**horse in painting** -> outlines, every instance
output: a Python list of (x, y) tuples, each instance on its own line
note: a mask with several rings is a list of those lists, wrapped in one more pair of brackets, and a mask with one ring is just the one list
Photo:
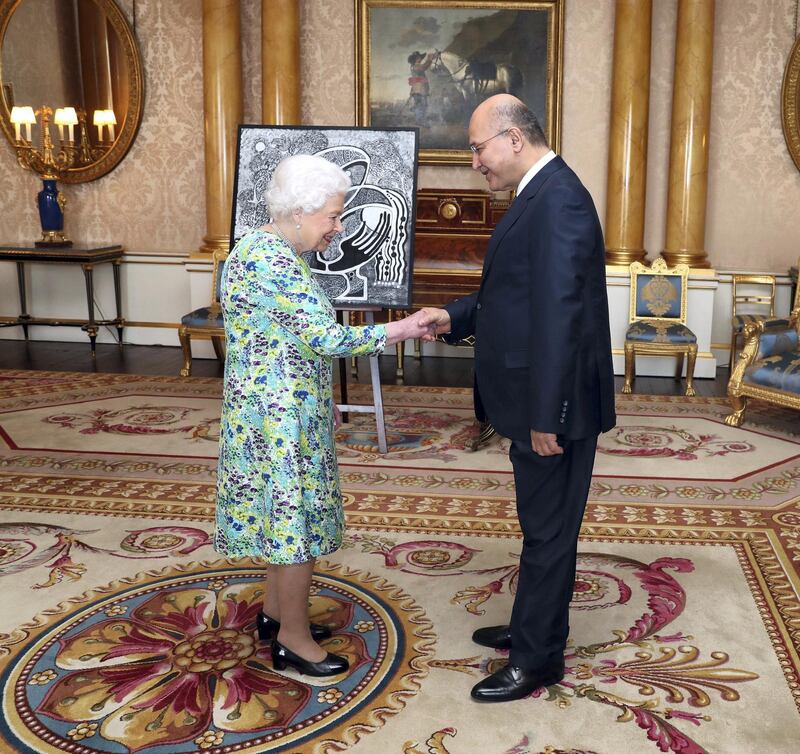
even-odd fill
[(521, 71), (512, 64), (470, 60), (465, 59), (453, 53), (445, 51), (437, 51), (432, 67), (433, 71), (448, 75), (467, 103), (473, 104), (490, 96), (501, 93), (518, 94), (522, 88), (523, 80)]

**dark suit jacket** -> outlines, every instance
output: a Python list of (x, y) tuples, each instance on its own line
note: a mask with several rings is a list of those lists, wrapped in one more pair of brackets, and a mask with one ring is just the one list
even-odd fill
[(533, 177), (498, 224), (488, 245), (479, 291), (446, 306), (452, 321), (451, 342), (475, 334), (476, 414), (489, 420), (499, 434), (529, 443), (530, 430), (553, 433), (567, 439), (586, 438), (611, 429), (615, 425), (614, 390), (602, 230), (591, 196), (564, 160), (557, 156)]

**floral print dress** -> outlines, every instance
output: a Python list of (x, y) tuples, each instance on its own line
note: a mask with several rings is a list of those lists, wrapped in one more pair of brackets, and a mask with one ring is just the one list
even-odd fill
[(332, 357), (380, 354), (386, 343), (386, 326), (349, 327), (338, 324), (331, 304), (304, 261), (278, 237), (258, 229), (241, 238), (226, 262), (221, 300), (226, 330), (226, 353), (217, 490), (215, 549), (228, 556), (259, 556), (274, 564), (300, 563), (338, 549), (343, 537), (344, 519), (333, 435)]

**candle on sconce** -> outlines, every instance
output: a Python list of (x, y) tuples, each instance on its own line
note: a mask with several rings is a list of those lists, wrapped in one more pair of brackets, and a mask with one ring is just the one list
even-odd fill
[(59, 135), (59, 139), (62, 143), (64, 140), (64, 123), (63, 116), (64, 112), (63, 108), (57, 108), (54, 114), (53, 122), (57, 126)]
[(31, 126), (36, 123), (35, 115), (31, 106), (13, 106), (10, 120), (15, 126), (15, 135), (17, 140), (21, 141), (21, 130), (20, 126), (25, 126), (26, 141), (31, 141)]
[(68, 139), (70, 144), (74, 143), (74, 127), (78, 122), (77, 114), (75, 108), (71, 107), (66, 107), (61, 109), (61, 123), (67, 127)]
[(93, 116), (93, 123), (97, 128), (98, 139), (98, 143), (103, 143), (103, 127), (105, 123), (105, 117), (104, 115), (105, 111), (101, 110), (95, 110)]
[(93, 123), (98, 128), (98, 141), (103, 142), (103, 126), (108, 126), (109, 136), (109, 141), (113, 142), (115, 138), (115, 129), (116, 119), (113, 110), (109, 109), (104, 110), (94, 110)]
[(106, 122), (108, 126), (109, 132), (109, 141), (114, 143), (115, 139), (115, 126), (117, 122), (113, 109), (109, 109), (105, 111), (106, 115)]

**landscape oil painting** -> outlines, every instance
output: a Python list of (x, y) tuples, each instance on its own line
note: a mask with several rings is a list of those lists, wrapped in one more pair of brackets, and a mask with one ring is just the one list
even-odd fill
[(360, 124), (378, 127), (412, 125), (420, 129), (420, 161), (431, 164), (470, 162), (467, 133), (470, 114), (481, 101), (495, 94), (506, 92), (518, 96), (535, 111), (552, 146), (559, 148), (559, 138), (563, 9), (562, 0), (546, 0), (538, 2), (432, 2), (404, 0), (358, 0), (356, 11), (357, 51), (356, 55), (357, 109)]

